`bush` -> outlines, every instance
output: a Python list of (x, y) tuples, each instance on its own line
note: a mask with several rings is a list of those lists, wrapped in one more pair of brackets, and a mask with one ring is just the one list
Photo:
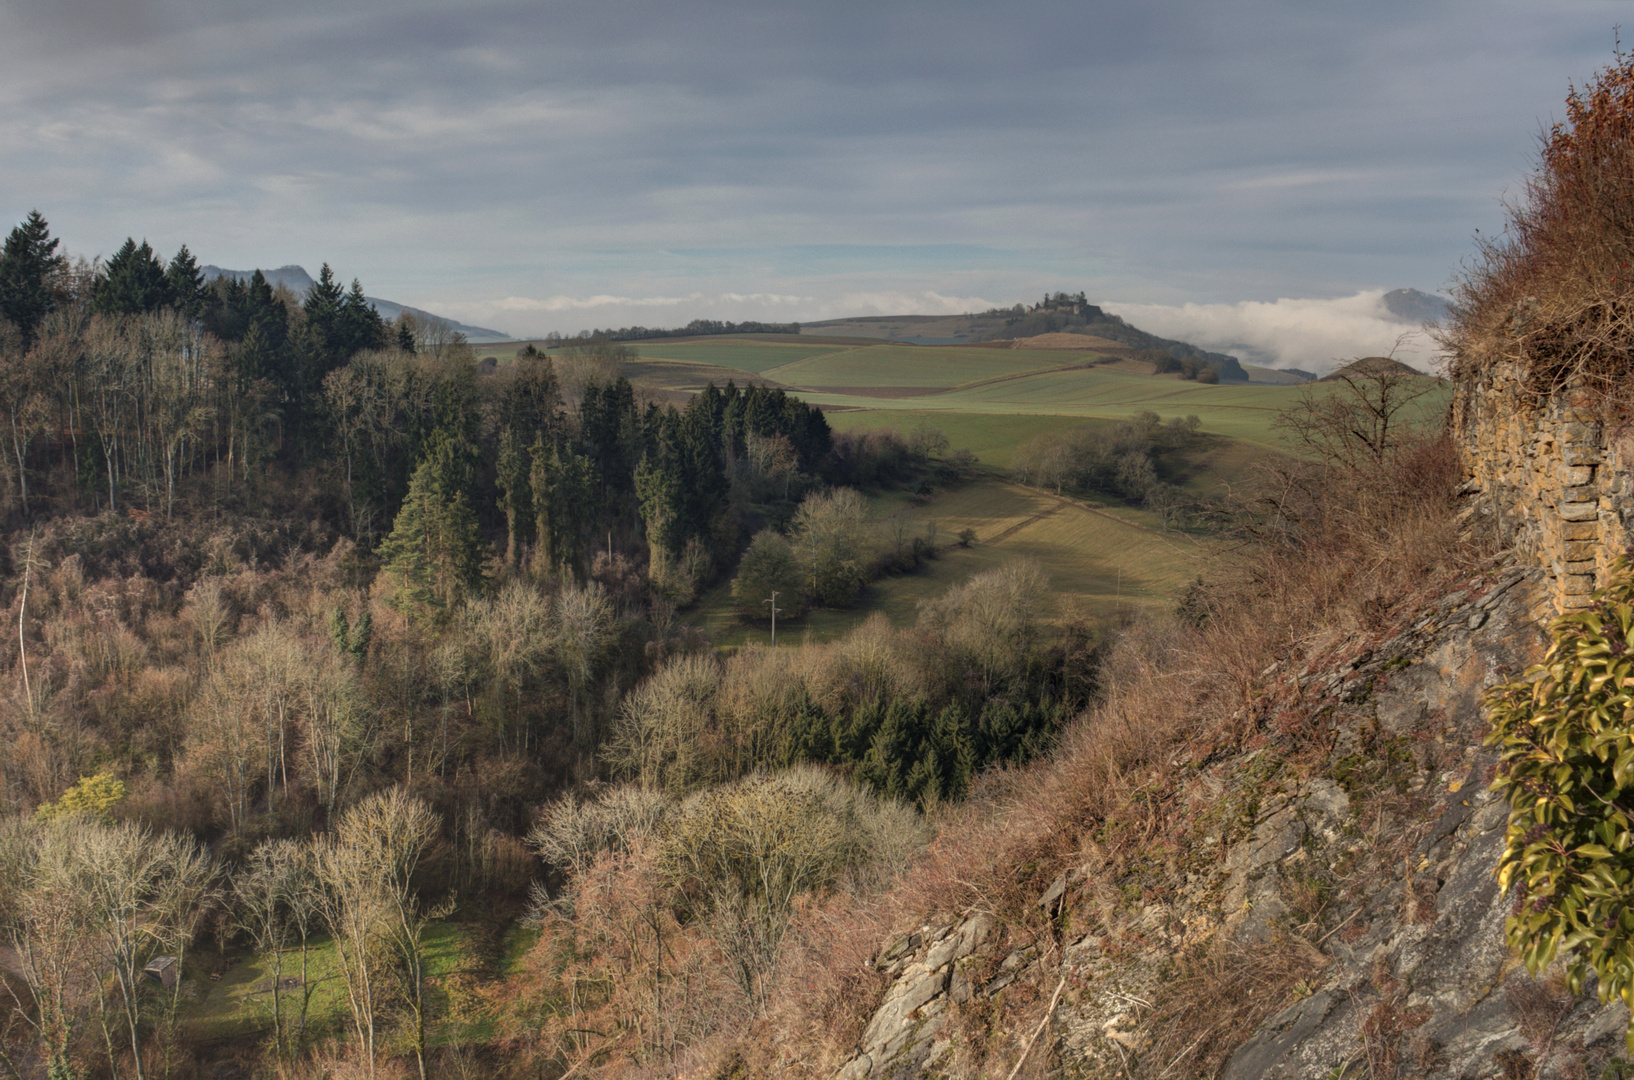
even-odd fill
[(794, 545), (802, 563), (802, 580), (808, 583), (812, 600), (829, 606), (844, 607), (852, 604), (865, 581), (865, 563), (869, 543), (866, 500), (855, 490), (843, 488), (810, 496), (802, 503), (794, 519)]
[(111, 810), (126, 798), (127, 791), (125, 783), (114, 776), (110, 770), (104, 769), (92, 775), (81, 778), (54, 803), (43, 803), (37, 809), (36, 814), (43, 819), (50, 820), (62, 815), (83, 814), (104, 822), (111, 821)]
[[(1634, 908), (1627, 900), (1634, 891), (1634, 837), (1629, 808), (1634, 789), (1634, 663), (1628, 648), (1634, 633), (1634, 566), (1627, 555), (1614, 563), (1609, 586), (1595, 594), (1592, 608), (1556, 619), (1545, 659), (1517, 679), (1489, 690), (1486, 703), (1493, 728), (1486, 742), (1501, 749), (1495, 788), (1511, 806), (1506, 845), (1498, 870), (1501, 888), (1517, 885), (1516, 910), (1505, 922), (1506, 936), (1536, 978), (1562, 952), (1569, 954), (1569, 987), (1576, 995), (1590, 970), (1598, 975), (1601, 1001), (1617, 997), (1634, 1006)], [(1634, 1026), (1630, 1026), (1627, 1043), (1634, 1052)]]
[(1057, 492), (1077, 491), (1110, 495), (1140, 503), (1155, 485), (1176, 473), (1172, 456), (1189, 448), (1201, 423), (1194, 415), (1162, 422), (1155, 413), (1143, 412), (1111, 427), (1085, 426), (1062, 433), (1039, 436), (1020, 447), (1015, 458), (1015, 469), (1022, 481)]
[(978, 574), (919, 607), (918, 630), (941, 647), (938, 652), (952, 661), (952, 667), (977, 674), (984, 684), (992, 688), (1020, 675), (1033, 658), (1052, 599), (1049, 581), (1036, 562), (1024, 559)]
[(731, 585), (734, 604), (741, 618), (756, 621), (770, 621), (771, 605), (765, 602), (776, 592), (778, 614), (788, 618), (798, 617), (805, 612), (805, 600), (802, 588), (803, 575), (793, 549), (787, 540), (772, 530), (764, 530), (755, 536), (740, 563), (738, 574)]
[(1627, 271), (1634, 249), (1634, 56), (1618, 53), (1615, 62), (1566, 98), (1567, 122), (1554, 125), (1544, 138), (1538, 170), (1524, 182), (1521, 198), (1510, 206), (1506, 228), (1496, 239), (1480, 241), (1477, 257), (1457, 285), (1455, 317), (1441, 341), (1452, 356), (1452, 375), (1463, 380), (1505, 363), (1517, 363), (1529, 392), (1543, 398), (1570, 385), (1594, 395), (1627, 402), (1630, 363), (1629, 342), (1634, 340), (1634, 283)]
[(848, 868), (862, 866), (881, 854), (902, 857), (925, 833), (904, 806), (864, 796), (823, 772), (807, 767), (771, 777), (759, 777), (699, 794), (682, 804), (664, 838), (662, 862), (668, 878), (698, 913), (709, 915), (712, 930), (746, 999), (763, 1004), (782, 940), (802, 896), (828, 889)]

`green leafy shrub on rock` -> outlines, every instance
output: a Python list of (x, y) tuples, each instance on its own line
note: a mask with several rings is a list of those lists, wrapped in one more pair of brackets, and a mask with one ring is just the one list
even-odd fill
[[(1597, 973), (1601, 1001), (1619, 998), (1634, 1007), (1634, 801), (1634, 617), (1633, 550), (1613, 563), (1607, 586), (1595, 594), (1590, 608), (1558, 618), (1551, 627), (1551, 644), (1543, 660), (1519, 678), (1489, 690), (1485, 701), (1492, 727), (1486, 743), (1501, 748), (1494, 788), (1511, 807), (1506, 842), (1498, 869), (1500, 888), (1516, 887), (1515, 909), (1506, 922), (1506, 936), (1535, 977), (1560, 954), (1567, 957), (1570, 988), (1578, 993), (1589, 971)], [(1634, 1051), (1634, 1029), (1631, 1025), (1628, 1044)]]

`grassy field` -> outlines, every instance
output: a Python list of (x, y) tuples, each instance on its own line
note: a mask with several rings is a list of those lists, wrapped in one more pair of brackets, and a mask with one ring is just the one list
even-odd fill
[(745, 339), (735, 336), (692, 340), (670, 340), (632, 343), (642, 357), (712, 365), (745, 373), (761, 374), (775, 368), (799, 362), (808, 358), (854, 347), (820, 340), (808, 343), (801, 343)]
[(1033, 416), (1122, 419), (1140, 411), (1155, 411), (1163, 420), (1197, 414), (1204, 430), (1272, 449), (1283, 449), (1281, 437), (1271, 427), (1278, 413), (1296, 401), (1301, 390), (1294, 387), (1238, 385), (1212, 386), (1091, 368), (1035, 375), (908, 399), (885, 400), (858, 395), (815, 392), (800, 396), (820, 406), (888, 410), (908, 408), (928, 413)]
[[(972, 448), (985, 462), (1004, 469), (1013, 446), (1057, 423), (1098, 419), (1117, 420), (1147, 409), (1166, 419), (1197, 414), (1205, 431), (1265, 449), (1286, 450), (1271, 422), (1305, 393), (1308, 386), (1259, 383), (1210, 385), (1153, 375), (1139, 362), (1093, 363), (1095, 354), (1078, 351), (855, 343), (841, 340), (725, 337), (635, 343), (642, 358), (627, 371), (634, 381), (668, 391), (694, 391), (711, 381), (758, 376), (829, 410), (834, 426), (911, 426), (933, 415), (956, 447)], [(1422, 415), (1433, 415), (1445, 408), (1449, 392), (1443, 385), (1422, 400)], [(887, 419), (850, 419), (858, 410), (903, 415)], [(1332, 393), (1332, 384), (1308, 384), (1311, 392)]]
[[(1024, 557), (1038, 562), (1060, 598), (1057, 620), (1110, 616), (1122, 609), (1167, 607), (1211, 557), (1208, 545), (1183, 533), (1162, 531), (1155, 517), (1140, 510), (1103, 507), (1051, 495), (990, 476), (922, 500), (893, 492), (872, 500), (881, 531), (888, 534), (897, 520), (905, 520), (917, 532), (934, 523), (941, 555), (913, 573), (882, 579), (867, 587), (854, 609), (815, 611), (779, 626), (779, 644), (797, 645), (801, 640), (827, 641), (841, 635), (875, 612), (883, 612), (895, 626), (912, 626), (920, 604), (975, 574)], [(766, 626), (742, 624), (732, 612), (728, 586), (718, 586), (690, 612), (689, 620), (722, 646), (768, 639)], [(966, 527), (976, 532), (976, 542), (967, 548), (955, 540)]]
[[(1097, 357), (1092, 351), (908, 345), (844, 338), (733, 335), (636, 342), (639, 358), (625, 369), (634, 382), (674, 400), (730, 378), (765, 380), (824, 408), (835, 431), (935, 427), (948, 436), (950, 448), (972, 451), (986, 475), (962, 487), (919, 501), (896, 495), (875, 498), (878, 518), (904, 517), (916, 531), (935, 523), (943, 555), (915, 573), (874, 582), (853, 610), (819, 610), (786, 627), (780, 641), (831, 640), (878, 610), (900, 627), (913, 623), (920, 603), (976, 573), (1022, 557), (1038, 560), (1062, 599), (1062, 617), (1109, 615), (1121, 607), (1165, 606), (1209, 563), (1208, 541), (1161, 529), (1155, 516), (1132, 508), (1075, 503), (1005, 481), (1019, 447), (1040, 435), (1121, 421), (1144, 410), (1167, 420), (1197, 415), (1204, 437), (1177, 482), (1195, 496), (1210, 497), (1253, 476), (1256, 461), (1290, 449), (1273, 425), (1279, 414), (1309, 393), (1333, 393), (1333, 384), (1204, 384), (1153, 374), (1143, 361)], [(724, 583), (693, 606), (688, 618), (722, 645), (763, 638), (767, 630), (738, 623)], [(1419, 415), (1433, 416), (1445, 407), (1448, 391), (1439, 385), (1419, 404)], [(979, 541), (967, 549), (952, 543), (963, 528), (974, 528)]]
[[(184, 980), (184, 992), (196, 992), (199, 996), (186, 1013), (197, 1035), (208, 1039), (240, 1036), (247, 1032), (272, 1030), (272, 967), (265, 956), (246, 952), (231, 959), (218, 981), (204, 981), (197, 975)], [(314, 990), (307, 1021), (310, 1037), (318, 1038), (342, 1030), (351, 1022), (343, 980), (337, 969), (334, 944), (327, 936), (317, 936), (309, 945), (308, 972)], [(437, 922), (427, 927), (426, 938), (428, 982), (433, 992), (442, 989), (441, 984), (475, 964), (473, 952), (461, 928), (455, 923)], [(301, 960), (297, 951), (283, 954), (283, 1010), (298, 1010), (301, 993), (298, 983)], [(196, 959), (190, 965), (194, 971), (204, 970), (208, 960)]]
[(1075, 353), (1055, 350), (1026, 350), (894, 345), (874, 345), (827, 352), (766, 370), (761, 373), (782, 383), (803, 388), (893, 388), (908, 387), (946, 389), (1051, 369), (1082, 361)]

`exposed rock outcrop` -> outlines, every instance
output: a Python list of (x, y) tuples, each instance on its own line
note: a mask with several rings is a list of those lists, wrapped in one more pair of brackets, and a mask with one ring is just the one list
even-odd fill
[[(1623, 1047), (1627, 1011), (1566, 993), (1557, 979), (1532, 980), (1503, 944), (1503, 922), (1513, 899), (1499, 893), (1493, 871), (1503, 840), (1507, 809), (1487, 791), (1495, 756), (1482, 746), (1481, 691), (1534, 661), (1545, 646), (1538, 614), (1552, 608), (1555, 583), (1546, 572), (1516, 567), (1477, 575), (1398, 626), (1386, 627), (1297, 672), (1268, 670), (1253, 737), (1244, 751), (1179, 761), (1194, 830), (1170, 838), (1139, 873), (1110, 878), (1093, 859), (1071, 868), (1039, 896), (1052, 930), (1031, 938), (981, 912), (966, 912), (889, 943), (875, 963), (892, 981), (842, 1079), (987, 1076), (995, 1065), (965, 1032), (984, 1032), (997, 1002), (1018, 994), (1031, 1024), (1051, 1005), (1033, 1054), (1034, 1067), (1055, 1077), (1184, 1075), (1208, 1052), (1227, 1079), (1407, 1075), (1432, 1077), (1593, 1076)], [(1326, 732), (1315, 750), (1278, 735), (1295, 728)], [(1196, 974), (1209, 956), (1228, 958), (1221, 980)]]

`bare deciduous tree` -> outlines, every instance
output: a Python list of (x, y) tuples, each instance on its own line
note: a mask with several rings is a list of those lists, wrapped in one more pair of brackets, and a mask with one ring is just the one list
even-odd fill
[(397, 788), (368, 797), (343, 815), (332, 837), (315, 847), (315, 864), (323, 886), (318, 908), (335, 939), (337, 960), (345, 985), (356, 1033), (365, 1051), (370, 1076), (375, 1073), (379, 1014), (395, 982), (413, 1023), (416, 1056), (421, 1078), (426, 1077), (427, 1007), (424, 990), (424, 934), (428, 922), (447, 913), (446, 909), (422, 904), (412, 882), (422, 857), (438, 833), (438, 818), (423, 802)]
[(201, 845), (176, 833), (155, 833), (135, 823), (104, 824), (90, 817), (69, 814), (47, 820), (13, 821), (0, 828), (1, 913), (35, 1007), (32, 1019), (47, 1062), (67, 1064), (74, 1033), (84, 1024), (87, 1003), (95, 1001), (111, 1074), (117, 1078), (126, 1044), (137, 1080), (147, 1077), (143, 1041), (150, 1025), (150, 998), (142, 970), (159, 953), (183, 959), (201, 916), (213, 903), (215, 870)]
[[(266, 958), (272, 977), (271, 999), (273, 1056), (282, 1069), (293, 1065), (303, 1051), (310, 1004), (314, 991), (309, 969), (309, 940), (316, 916), (317, 884), (311, 853), (296, 842), (288, 839), (264, 841), (254, 849), (241, 872), (232, 880), (236, 922)], [(298, 1006), (293, 1016), (285, 1017), (283, 1007), (285, 992), (284, 953), (291, 948), (299, 949)]]
[(665, 838), (664, 860), (669, 876), (710, 916), (715, 937), (731, 965), (736, 983), (756, 1009), (764, 1008), (778, 951), (800, 895), (831, 884), (843, 868), (863, 854), (859, 841), (826, 796), (831, 793), (818, 776), (798, 773), (775, 778), (755, 779), (701, 793), (683, 804)]
[(646, 786), (675, 793), (686, 792), (704, 779), (700, 771), (707, 760), (702, 747), (713, 711), (713, 698), (720, 679), (720, 668), (711, 656), (689, 655), (676, 657), (634, 689), (624, 701), (604, 753), (616, 769)]
[(1437, 388), (1438, 381), (1387, 358), (1374, 358), (1375, 363), (1360, 362), (1321, 382), (1304, 385), (1299, 400), (1272, 423), (1302, 451), (1330, 466), (1351, 468), (1379, 466), (1386, 462), (1415, 426), (1432, 417), (1424, 417), (1414, 405)]
[(612, 603), (598, 581), (585, 586), (567, 585), (559, 593), (556, 600), (557, 651), (567, 675), (570, 693), (570, 707), (576, 739), (581, 740), (586, 737), (581, 717), (580, 700), (585, 685), (592, 677), (612, 634), (615, 615)]
[(0, 824), (0, 912), (5, 938), (16, 956), (16, 968), (30, 996), (28, 1005), (13, 994), (11, 1014), (34, 1030), (48, 1071), (59, 1075), (70, 1072), (70, 1051), (76, 1035), (86, 1021), (88, 943), (84, 931), (87, 920), (86, 898), (73, 886), (72, 832), (78, 823), (67, 817), (43, 823), (24, 818), (9, 818)]

